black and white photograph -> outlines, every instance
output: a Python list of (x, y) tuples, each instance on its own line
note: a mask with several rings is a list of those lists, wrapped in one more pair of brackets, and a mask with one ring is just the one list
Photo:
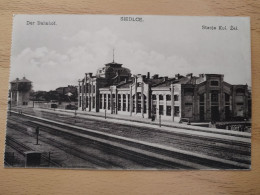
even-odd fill
[(176, 16), (142, 15), (13, 15), (12, 43), (8, 98), (4, 163), (5, 168), (44, 168), (106, 170), (251, 170), (251, 85), (250, 17)]

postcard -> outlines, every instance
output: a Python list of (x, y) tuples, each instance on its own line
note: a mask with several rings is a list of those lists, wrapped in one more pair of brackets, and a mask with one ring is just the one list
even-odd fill
[(103, 170), (251, 170), (251, 68), (250, 17), (211, 17), (132, 15), (13, 15), (13, 26), (6, 134), (5, 158), (4, 165), (9, 168), (58, 168)]

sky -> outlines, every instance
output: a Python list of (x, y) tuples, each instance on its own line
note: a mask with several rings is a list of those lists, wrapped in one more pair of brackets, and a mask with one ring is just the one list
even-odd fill
[[(113, 49), (115, 49), (114, 56), (116, 62), (131, 70), (132, 74), (157, 74), (171, 77), (178, 73), (185, 75), (189, 73), (197, 74), (224, 74), (224, 81), (233, 84), (247, 84), (251, 87), (251, 61), (250, 38), (250, 23), (249, 18), (237, 17), (202, 17), (168, 16), (150, 16), (146, 15), (132, 16), (110, 15), (15, 15), (13, 24), (10, 81), (24, 76), (33, 82), (33, 90), (54, 90), (59, 87), (70, 85), (78, 85), (78, 80), (83, 78), (85, 73), (90, 72), (96, 73), (97, 69), (102, 67), (113, 60)], [(120, 17), (141, 17), (143, 22), (121, 21)], [(37, 25), (37, 21), (55, 22), (56, 25)], [(204, 26), (216, 26), (218, 30), (206, 30), (201, 28)], [(227, 30), (219, 30), (219, 25), (227, 26)], [(238, 30), (229, 30), (230, 25), (237, 26)], [(27, 25), (27, 21), (36, 23), (33, 25)]]

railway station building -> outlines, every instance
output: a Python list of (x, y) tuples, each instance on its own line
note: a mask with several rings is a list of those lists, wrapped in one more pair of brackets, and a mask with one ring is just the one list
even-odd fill
[(248, 111), (249, 93), (247, 85), (233, 85), (224, 81), (224, 75), (220, 74), (201, 74), (194, 77), (192, 73), (185, 76), (178, 74), (171, 78), (167, 77), (160, 77), (158, 74), (151, 76), (149, 72), (145, 75), (132, 75), (130, 70), (113, 61), (107, 64), (102, 68), (98, 69), (96, 75), (89, 73), (85, 73), (84, 78), (79, 80), (78, 89), (78, 102), (79, 110), (90, 112), (105, 112), (113, 114), (143, 117), (144, 118), (160, 117), (164, 120), (176, 121), (178, 122), (182, 119), (187, 119), (192, 122), (213, 121), (223, 121), (247, 119), (249, 115)]

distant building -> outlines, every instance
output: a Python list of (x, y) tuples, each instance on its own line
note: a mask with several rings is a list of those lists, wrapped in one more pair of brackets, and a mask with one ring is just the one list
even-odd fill
[(22, 79), (16, 78), (16, 80), (10, 82), (11, 87), (10, 90), (10, 99), (12, 106), (15, 106), (28, 105), (30, 94), (32, 87), (32, 82), (27, 79), (24, 76)]
[(78, 104), (80, 110), (92, 112), (107, 112), (113, 114), (118, 114), (134, 116), (139, 116), (145, 118), (150, 118), (154, 115), (157, 119), (160, 114), (162, 119), (174, 121), (179, 121), (184, 118), (193, 121), (226, 121), (246, 118), (250, 116), (248, 112), (248, 98), (250, 97), (247, 85), (232, 85), (224, 81), (224, 75), (218, 74), (202, 74), (198, 76), (194, 76), (191, 74), (184, 76), (177, 74), (173, 78), (163, 77), (159, 77), (159, 75), (155, 75), (151, 77), (149, 72), (145, 75), (137, 75), (131, 76), (130, 70), (117, 63), (113, 62), (105, 65), (105, 67), (98, 69), (97, 73), (94, 77), (91, 73), (86, 73), (83, 79), (79, 79), (78, 96)]
[(60, 87), (55, 90), (58, 94), (62, 95), (66, 95), (68, 93), (77, 94), (77, 87), (75, 86), (69, 85), (66, 87)]

